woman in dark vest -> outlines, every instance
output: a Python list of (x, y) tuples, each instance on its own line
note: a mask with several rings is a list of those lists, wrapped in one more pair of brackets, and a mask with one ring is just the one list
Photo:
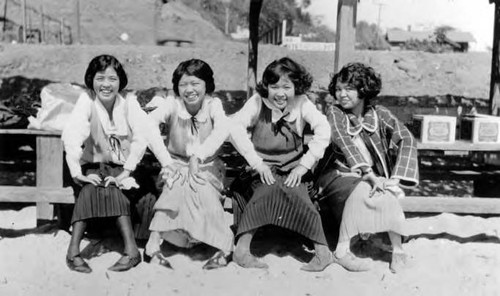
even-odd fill
[[(234, 214), (237, 226), (237, 242), (233, 256), (234, 262), (244, 267), (267, 268), (266, 264), (260, 261), (250, 253), (250, 242), (258, 229), (266, 225), (273, 225), (293, 231), (311, 240), (315, 247), (315, 257), (301, 269), (308, 271), (323, 271), (331, 262), (331, 253), (328, 248), (320, 217), (309, 196), (304, 182), (309, 171), (323, 155), (330, 138), (330, 129), (326, 118), (307, 97), (304, 93), (311, 87), (312, 77), (302, 66), (287, 57), (275, 61), (268, 65), (257, 88), (257, 93), (248, 100), (239, 112), (232, 117), (233, 128), (232, 135), (233, 144), (238, 151), (248, 161), (251, 177), (246, 180), (236, 180), (233, 187), (236, 203)], [(310, 125), (314, 133), (306, 153), (303, 146), (304, 128), (306, 123)], [(248, 129), (251, 135), (246, 134)]]

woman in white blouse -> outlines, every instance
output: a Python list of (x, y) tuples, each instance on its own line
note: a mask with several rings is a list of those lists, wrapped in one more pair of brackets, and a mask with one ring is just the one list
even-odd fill
[(155, 97), (152, 102), (158, 102), (158, 108), (148, 114), (155, 124), (156, 133), (160, 132), (157, 126), (164, 124), (167, 131), (164, 150), (160, 157), (169, 159), (167, 166), (162, 171), (165, 183), (161, 195), (154, 207), (155, 213), (150, 225), (151, 234), (145, 249), (145, 261), (171, 268), (170, 264), (161, 252), (160, 246), (164, 240), (179, 247), (188, 248), (200, 243), (210, 245), (218, 250), (212, 258), (205, 263), (203, 269), (213, 269), (227, 265), (227, 259), (233, 248), (233, 234), (230, 228), (230, 222), (225, 217), (221, 202), (222, 198), (223, 180), (225, 173), (224, 165), (219, 157), (220, 147), (229, 134), (229, 124), (220, 100), (211, 95), (215, 88), (212, 68), (205, 62), (198, 59), (192, 59), (180, 63), (173, 73), (172, 81), (175, 96)]
[(80, 96), (63, 131), (62, 136), (67, 162), (71, 175), (80, 188), (73, 211), (71, 240), (67, 251), (66, 262), (70, 269), (79, 272), (88, 273), (92, 271), (90, 267), (80, 256), (80, 244), (88, 223), (96, 218), (115, 218), (124, 242), (123, 256), (109, 269), (113, 271), (124, 271), (136, 266), (142, 261), (136, 244), (130, 218), (131, 213), (129, 200), (123, 191), (137, 185), (130, 175), (143, 155), (148, 143), (144, 136), (151, 126), (148, 122), (146, 113), (142, 110), (134, 97), (125, 99), (118, 93), (127, 85), (128, 79), (123, 67), (115, 57), (108, 55), (100, 55), (91, 60), (85, 74), (85, 83), (89, 90)]

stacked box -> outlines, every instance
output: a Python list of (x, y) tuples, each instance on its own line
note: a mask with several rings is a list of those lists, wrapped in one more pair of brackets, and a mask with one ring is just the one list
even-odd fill
[(476, 114), (474, 115), (466, 115), (461, 118), (460, 137), (463, 140), (468, 140), (474, 143), (500, 143), (500, 117), (493, 116), (480, 114)]
[(455, 141), (456, 133), (456, 117), (452, 116), (432, 115), (422, 115), (418, 114), (413, 116), (413, 125), (414, 133), (415, 137), (423, 143), (452, 143)]

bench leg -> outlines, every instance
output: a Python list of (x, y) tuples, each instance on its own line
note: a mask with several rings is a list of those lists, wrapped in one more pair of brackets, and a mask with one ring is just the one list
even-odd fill
[[(49, 136), (42, 135), (37, 136), (36, 149), (37, 164), (36, 169), (36, 187), (47, 187), (62, 188), (63, 182), (62, 178), (63, 172), (63, 150), (62, 143), (59, 137), (55, 136)], [(44, 220), (54, 220), (54, 207), (52, 204), (45, 202), (37, 202), (37, 218), (38, 224)]]

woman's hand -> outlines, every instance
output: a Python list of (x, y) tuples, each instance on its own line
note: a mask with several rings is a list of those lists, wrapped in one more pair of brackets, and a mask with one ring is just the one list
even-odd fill
[(86, 183), (89, 183), (95, 186), (97, 186), (101, 183), (102, 179), (96, 174), (90, 174), (86, 176), (85, 176), (81, 174), (74, 177), (74, 181), (79, 184), (82, 185)]
[(376, 192), (380, 192), (384, 193), (385, 191), (385, 189), (384, 182), (379, 178), (372, 172), (365, 174), (362, 178), (362, 179), (370, 184), (372, 188), (372, 190), (370, 193), (370, 197), (372, 197)]
[(307, 173), (308, 169), (306, 168), (302, 165), (299, 165), (293, 169), (287, 177), (287, 178), (284, 183), (286, 186), (290, 187), (294, 187), (300, 185), (303, 175)]
[(197, 192), (196, 188), (196, 184), (201, 185), (207, 184), (205, 179), (202, 175), (199, 170), (199, 165), (201, 161), (198, 157), (194, 156), (191, 156), (189, 160), (189, 166), (187, 180), (191, 188), (194, 192)]
[(171, 165), (168, 165), (164, 167), (163, 166), (160, 173), (162, 178), (165, 182), (168, 188), (172, 189), (174, 183), (181, 178), (181, 175), (177, 168)]
[(275, 179), (271, 170), (269, 166), (265, 164), (258, 165), (255, 169), (258, 173), (260, 176), (261, 182), (265, 184), (270, 185), (274, 184), (275, 180)]
[(119, 175), (115, 177), (109, 176), (105, 177), (104, 181), (105, 181), (104, 187), (106, 187), (112, 184), (113, 184), (118, 187), (120, 187), (121, 184), (124, 179), (129, 177), (131, 172), (130, 170), (124, 169)]

